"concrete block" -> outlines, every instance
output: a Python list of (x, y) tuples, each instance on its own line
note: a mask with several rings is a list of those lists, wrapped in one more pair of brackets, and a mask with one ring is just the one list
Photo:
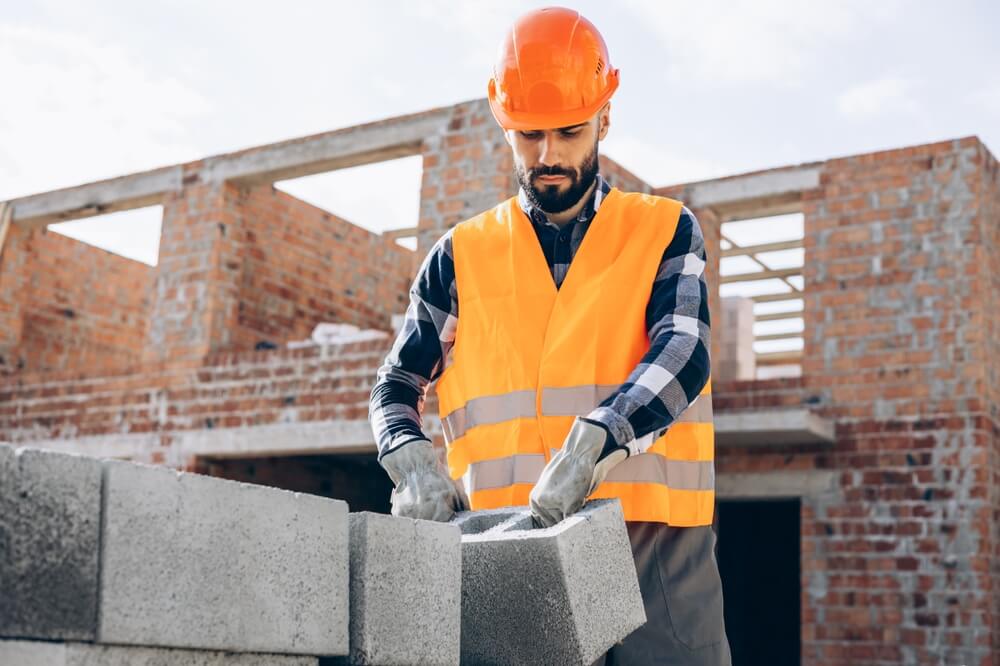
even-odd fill
[(101, 463), (95, 459), (34, 449), (0, 445), (0, 637), (94, 640), (97, 619), (98, 561), (101, 488)]
[(363, 512), (350, 514), (350, 559), (351, 577), (350, 656), (341, 663), (390, 665), (433, 664), (458, 664), (460, 655), (462, 562), (461, 531), (455, 525)]
[(314, 657), (232, 652), (99, 645), (82, 643), (51, 643), (27, 641), (0, 641), (0, 664), (12, 666), (317, 666), (319, 660)]
[(348, 648), (348, 510), (346, 502), (145, 465), (107, 460), (104, 469), (104, 516), (102, 535), (99, 643), (315, 655), (346, 655)]
[(462, 662), (481, 664), (591, 664), (614, 644), (645, 623), (646, 618), (621, 507), (618, 500), (596, 500), (588, 503), (582, 510), (550, 528), (533, 529), (529, 510), (522, 507), (459, 514), (453, 521), (462, 529)]

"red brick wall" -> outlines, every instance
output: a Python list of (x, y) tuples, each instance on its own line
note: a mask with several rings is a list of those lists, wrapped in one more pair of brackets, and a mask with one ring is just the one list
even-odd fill
[(837, 472), (838, 487), (826, 495), (802, 498), (803, 660), (805, 664), (991, 663), (996, 624), (997, 419), (988, 399), (987, 367), (996, 368), (995, 343), (984, 340), (984, 328), (991, 312), (984, 297), (989, 288), (979, 256), (997, 252), (996, 238), (986, 243), (976, 221), (982, 211), (983, 147), (973, 138), (827, 161), (817, 190), (805, 193), (805, 344), (802, 379), (745, 383), (720, 390), (723, 406), (806, 405), (837, 423), (835, 446), (777, 447), (754, 450), (719, 448), (718, 472), (825, 469)]
[(2, 280), (18, 283), (17, 331), (16, 346), (9, 351), (8, 370), (72, 370), (76, 372), (101, 372), (114, 367), (134, 365), (141, 356), (146, 334), (150, 286), (154, 268), (44, 229), (30, 232), (15, 229), (17, 241), (8, 247), (3, 260), (9, 260), (20, 274), (16, 278), (5, 271)]
[[(982, 181), (982, 202), (978, 221), (983, 240), (982, 245), (983, 255), (979, 265), (983, 273), (981, 291), (985, 312), (984, 330), (983, 337), (986, 347), (985, 356), (988, 361), (985, 368), (989, 399), (989, 410), (995, 424), (1000, 420), (1000, 162), (982, 145), (980, 151)], [(990, 482), (990, 504), (993, 508), (993, 514), (989, 522), (992, 551), (990, 558), (994, 609), (992, 629), (994, 655), (1000, 655), (1000, 611), (996, 610), (1000, 602), (1000, 431), (994, 430), (992, 434), (992, 447), (989, 458)]]
[(207, 358), (205, 366), (175, 364), (145, 367), (142, 373), (127, 372), (84, 378), (74, 374), (27, 373), (18, 378), (0, 379), (0, 440), (15, 443), (46, 439), (69, 439), (93, 435), (159, 433), (158, 444), (148, 450), (144, 458), (158, 463), (168, 458), (172, 434), (185, 431), (326, 420), (367, 420), (370, 390), (391, 342), (389, 338), (317, 348), (217, 354)]
[(365, 328), (391, 329), (391, 315), (406, 311), (414, 253), (390, 240), (359, 227), (270, 186), (266, 185), (233, 193), (239, 226), (236, 231), (242, 244), (237, 327), (230, 348), (234, 350), (252, 349), (259, 340), (268, 340), (282, 345), (289, 340), (306, 339), (318, 322), (350, 323)]
[(445, 134), (426, 138), (423, 145), (423, 170), (417, 256), (422, 259), (431, 247), (446, 230), (462, 221), (494, 206), (515, 193), (517, 189), (510, 150), (484, 99), (455, 105)]
[(183, 189), (165, 194), (164, 198), (159, 257), (150, 307), (150, 325), (143, 360), (152, 363), (199, 359), (214, 351), (227, 348), (232, 342), (230, 333), (237, 327), (239, 259), (240, 242), (233, 232), (237, 216), (228, 204), (232, 196), (232, 186), (202, 183), (200, 179), (201, 162), (184, 164)]
[(18, 354), (23, 325), (22, 312), (22, 303), (25, 293), (25, 281), (28, 275), (27, 266), (29, 258), (25, 249), (30, 232), (16, 225), (11, 225), (3, 248), (0, 248), (0, 375), (16, 372), (25, 364)]
[(317, 323), (331, 321), (390, 330), (392, 314), (405, 312), (412, 267), (412, 252), (388, 239), (355, 226), (327, 212), (266, 185), (252, 188), (200, 183), (199, 163), (192, 163), (183, 189), (169, 195), (165, 201), (160, 253), (145, 360), (149, 362), (203, 358), (211, 353), (251, 350), (262, 340), (282, 346), (289, 340), (306, 339)]

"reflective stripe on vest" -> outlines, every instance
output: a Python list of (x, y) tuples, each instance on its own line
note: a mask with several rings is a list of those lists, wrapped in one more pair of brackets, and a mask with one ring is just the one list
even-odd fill
[[(642, 453), (627, 459), (613, 468), (606, 478), (605, 482), (656, 483), (682, 490), (713, 490), (715, 476), (713, 461), (694, 461), (672, 460), (656, 453)], [(499, 488), (515, 484), (534, 484), (540, 476), (546, 462), (544, 454), (517, 454), (503, 458), (471, 463), (464, 476), (465, 486), (475, 491)], [(550, 454), (555, 455), (556, 450), (551, 450)]]
[[(592, 221), (561, 286), (557, 289), (534, 230), (514, 198), (454, 227), (452, 241), (460, 319), (453, 347), (453, 362), (444, 369), (436, 385), (452, 478), (462, 478), (474, 510), (527, 504), (530, 492), (552, 454), (563, 442), (576, 417), (585, 416), (619, 389), (650, 348), (644, 315), (663, 252), (673, 238), (681, 208), (680, 202), (656, 196), (623, 192), (612, 188)], [(714, 508), (714, 433), (710, 379), (695, 400), (669, 427), (643, 435), (630, 447), (641, 451), (616, 466), (590, 497), (618, 497), (627, 521), (654, 521), (683, 526), (711, 525)]]
[[(447, 441), (453, 441), (463, 436), (467, 430), (478, 425), (494, 424), (517, 418), (536, 418), (535, 391), (525, 390), (498, 395), (484, 396), (473, 399), (441, 419)], [(557, 416), (585, 416), (620, 387), (616, 385), (587, 385), (574, 387), (542, 388), (542, 415)], [(698, 398), (675, 422), (700, 422), (713, 423), (712, 401)]]

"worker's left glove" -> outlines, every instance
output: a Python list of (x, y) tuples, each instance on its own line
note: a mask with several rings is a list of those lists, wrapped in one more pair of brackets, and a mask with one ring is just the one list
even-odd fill
[(455, 512), (469, 510), (469, 501), (460, 481), (451, 478), (438, 450), (427, 439), (416, 439), (384, 455), (379, 462), (388, 474), (394, 485), (391, 495), (391, 515), (444, 522), (450, 521)]
[(534, 522), (541, 527), (549, 527), (582, 508), (588, 495), (601, 483), (613, 467), (628, 457), (628, 448), (617, 446), (606, 428), (596, 422), (577, 416), (561, 448), (546, 465), (529, 496), (529, 503)]

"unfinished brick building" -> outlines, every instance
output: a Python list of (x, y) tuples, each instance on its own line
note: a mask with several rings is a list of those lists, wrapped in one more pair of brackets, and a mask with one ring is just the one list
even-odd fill
[[(870, 664), (1000, 664), (1000, 176), (996, 160), (975, 136), (667, 187), (653, 187), (602, 156), (602, 170), (616, 186), (679, 198), (695, 211), (707, 237), (713, 318), (713, 385), (717, 439), (719, 557), (725, 581), (728, 627), (737, 663)], [(406, 310), (408, 286), (421, 257), (445, 229), (515, 193), (509, 151), (483, 100), (471, 102), (15, 200), (0, 266), (0, 441), (143, 461), (346, 499), (354, 510), (388, 508), (388, 481), (377, 467), (367, 414), (369, 391), (392, 340), (392, 318)], [(272, 187), (280, 180), (413, 155), (423, 157), (420, 219), (414, 228), (374, 234)], [(47, 224), (153, 204), (164, 207), (158, 266), (146, 266), (50, 232)], [(746, 248), (726, 237), (725, 224), (792, 212), (802, 215), (802, 238)], [(748, 322), (794, 317), (802, 320), (801, 350), (752, 355), (746, 371)], [(787, 283), (785, 292), (754, 296), (752, 304), (799, 300), (802, 309), (764, 314), (722, 303), (719, 286), (764, 277)], [(719, 276), (723, 256), (749, 256), (804, 247), (801, 267)], [(305, 338), (319, 322), (340, 322), (385, 332), (369, 340), (291, 349), (284, 343)], [(428, 432), (442, 440), (432, 397), (424, 413)], [(791, 370), (762, 380), (751, 368), (777, 365)], [(406, 234), (419, 239), (416, 254), (395, 242)]]

